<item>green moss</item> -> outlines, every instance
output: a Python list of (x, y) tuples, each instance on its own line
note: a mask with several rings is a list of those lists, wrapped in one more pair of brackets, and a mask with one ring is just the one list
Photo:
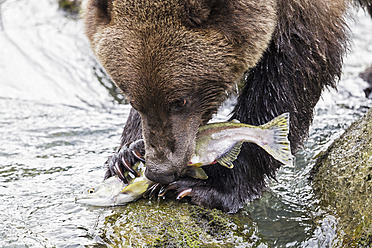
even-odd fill
[(59, 7), (65, 11), (72, 14), (78, 14), (80, 9), (81, 1), (82, 0), (58, 0)]
[(203, 208), (198, 206), (191, 206), (190, 209), (191, 210), (190, 215), (198, 225), (203, 227), (203, 228), (206, 232), (214, 237), (216, 237), (220, 238), (225, 236), (230, 229), (229, 227), (229, 223), (227, 220), (226, 216), (221, 212), (215, 209), (212, 210)]
[(339, 217), (338, 230), (339, 247), (371, 247), (372, 225), (372, 182), (371, 178), (372, 170), (372, 109), (360, 120), (349, 127), (341, 137), (332, 144), (329, 149), (319, 156), (312, 172), (313, 184), (314, 189), (321, 201), (321, 205), (333, 212)]
[[(105, 217), (105, 222), (101, 230), (100, 238), (108, 245), (114, 247), (206, 247), (232, 247), (241, 246), (245, 247), (259, 244), (261, 241), (258, 237), (256, 229), (252, 228), (252, 221), (246, 213), (242, 213), (234, 215), (227, 214), (217, 210), (212, 210), (193, 205), (183, 202), (168, 200), (162, 200), (151, 202), (143, 199), (123, 207), (113, 208), (112, 214)], [(250, 238), (254, 235), (254, 239)]]

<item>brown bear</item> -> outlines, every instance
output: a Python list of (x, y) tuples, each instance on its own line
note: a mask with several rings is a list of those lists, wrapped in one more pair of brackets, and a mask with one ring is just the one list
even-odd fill
[[(249, 200), (259, 197), (264, 189), (266, 178), (275, 178), (275, 174), (281, 165), (263, 150), (254, 144), (245, 143), (232, 170), (215, 164), (203, 167), (210, 178), (203, 180), (181, 177), (192, 156), (198, 127), (207, 123), (239, 79), (245, 83), (231, 117), (244, 123), (260, 125), (285, 112), (290, 112), (290, 138), (293, 154), (299, 148), (307, 135), (314, 108), (324, 88), (328, 86), (334, 87), (341, 74), (343, 56), (347, 48), (347, 29), (344, 18), (350, 3), (346, 0), (145, 0), (87, 0), (85, 8), (85, 23), (87, 36), (96, 55), (109, 75), (124, 93), (133, 107), (123, 131), (120, 149), (107, 160), (108, 169), (105, 178), (127, 170), (134, 172), (131, 167), (138, 159), (144, 159), (146, 163), (145, 175), (152, 180), (166, 186), (161, 189), (162, 193), (173, 194), (180, 198), (187, 195), (193, 203), (230, 212), (236, 212)], [(359, 0), (359, 4), (370, 8), (372, 0)]]

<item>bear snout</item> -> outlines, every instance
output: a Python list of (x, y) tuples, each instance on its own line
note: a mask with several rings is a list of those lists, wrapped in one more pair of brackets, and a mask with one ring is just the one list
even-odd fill
[(145, 176), (150, 180), (165, 185), (170, 183), (173, 182), (178, 179), (179, 175), (178, 171), (173, 170), (169, 170), (169, 166), (164, 165), (164, 164), (160, 166), (155, 166), (150, 163), (152, 162), (146, 164)]

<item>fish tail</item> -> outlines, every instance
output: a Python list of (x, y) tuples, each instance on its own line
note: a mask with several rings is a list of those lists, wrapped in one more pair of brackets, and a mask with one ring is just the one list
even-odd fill
[(263, 129), (271, 130), (273, 133), (273, 137), (271, 138), (269, 143), (262, 146), (261, 147), (274, 157), (277, 160), (284, 164), (291, 164), (293, 158), (290, 147), (290, 143), (288, 139), (289, 129), (289, 120), (290, 116), (289, 113), (285, 113), (265, 124), (260, 126)]

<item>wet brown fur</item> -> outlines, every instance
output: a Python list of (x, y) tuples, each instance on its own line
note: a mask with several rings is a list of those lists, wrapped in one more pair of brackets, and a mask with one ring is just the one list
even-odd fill
[[(108, 4), (109, 8), (109, 15), (93, 7), (87, 7), (86, 29), (94, 50), (104, 67), (118, 85), (132, 101), (133, 105), (140, 108), (148, 109), (148, 103), (164, 99), (167, 104), (194, 91), (207, 86), (205, 82), (214, 82), (214, 87), (219, 93), (232, 87), (234, 82), (249, 68), (255, 65), (266, 48), (275, 24), (275, 9), (271, 1), (256, 1), (252, 3), (236, 3), (232, 1), (159, 1), (114, 1)], [(87, 6), (98, 6), (101, 1), (93, 0)], [(222, 96), (216, 95), (217, 106), (221, 102)]]

